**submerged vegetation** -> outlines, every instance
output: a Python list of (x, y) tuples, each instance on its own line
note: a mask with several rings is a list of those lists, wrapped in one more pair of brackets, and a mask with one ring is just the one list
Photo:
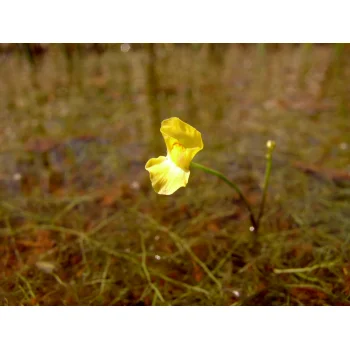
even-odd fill
[[(0, 305), (350, 305), (350, 120), (349, 116), (350, 48), (345, 45), (42, 45), (0, 46), (0, 161)], [(166, 151), (159, 133), (161, 120), (176, 116), (195, 126), (202, 134), (206, 148), (196, 155), (195, 161), (214, 168), (239, 185), (258, 218), (264, 185), (266, 142), (274, 139), (278, 145), (273, 156), (273, 169), (258, 234), (254, 236), (246, 207), (240, 196), (221, 181), (193, 168), (188, 187), (179, 189), (170, 196), (159, 196), (153, 191), (145, 165), (148, 159)]]

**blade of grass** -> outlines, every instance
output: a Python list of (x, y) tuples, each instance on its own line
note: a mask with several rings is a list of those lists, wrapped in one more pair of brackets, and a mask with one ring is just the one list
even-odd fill
[(150, 274), (147, 267), (147, 261), (146, 263), (147, 254), (145, 245), (144, 236), (141, 232), (139, 232), (141, 241), (142, 255), (142, 267), (147, 280), (150, 286), (159, 299), (164, 303), (165, 301), (161, 293), (154, 283), (152, 283)]

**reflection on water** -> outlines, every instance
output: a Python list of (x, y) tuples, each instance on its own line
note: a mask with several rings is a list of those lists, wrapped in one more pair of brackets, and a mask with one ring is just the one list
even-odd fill
[(164, 144), (159, 131), (161, 120), (175, 115), (192, 124), (203, 133), (205, 148), (201, 160), (224, 170), (235, 164), (234, 176), (243, 177), (236, 169), (255, 168), (259, 173), (263, 167), (262, 157), (266, 140), (275, 139), (280, 148), (276, 161), (282, 164), (294, 160), (323, 164), (329, 167), (349, 170), (349, 150), (344, 148), (340, 153), (338, 145), (350, 144), (348, 116), (349, 72), (349, 47), (345, 45), (235, 45), (213, 44), (180, 45), (165, 44), (79, 45), (75, 44), (49, 45), (24, 44), (15, 46), (1, 46), (0, 87), (0, 114), (2, 129), (0, 136), (0, 182), (2, 195), (25, 193), (55, 193), (63, 188), (81, 190), (98, 187), (120, 181), (138, 182), (145, 174), (143, 167), (148, 158), (165, 154)]

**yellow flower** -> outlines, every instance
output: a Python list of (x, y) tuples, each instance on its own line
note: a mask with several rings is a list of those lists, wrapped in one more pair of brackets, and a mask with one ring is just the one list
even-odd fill
[(194, 157), (203, 147), (201, 133), (188, 124), (175, 117), (163, 120), (160, 130), (163, 136), (167, 149), (167, 157), (162, 156), (150, 159), (146, 164), (145, 168), (150, 174), (150, 178), (153, 188), (158, 194), (169, 195), (173, 194), (178, 189), (187, 185), (190, 173), (189, 167), (191, 162)]

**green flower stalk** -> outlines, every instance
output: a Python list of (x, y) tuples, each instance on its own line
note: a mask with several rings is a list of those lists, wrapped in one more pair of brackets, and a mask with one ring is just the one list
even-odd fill
[(191, 167), (199, 169), (209, 174), (213, 175), (217, 177), (223, 181), (236, 191), (248, 210), (252, 227), (256, 230), (258, 226), (258, 225), (255, 219), (253, 212), (249, 203), (239, 188), (235, 183), (231, 181), (225, 176), (221, 173), (215, 170), (209, 168), (197, 163), (193, 162), (192, 161), (191, 166)]

